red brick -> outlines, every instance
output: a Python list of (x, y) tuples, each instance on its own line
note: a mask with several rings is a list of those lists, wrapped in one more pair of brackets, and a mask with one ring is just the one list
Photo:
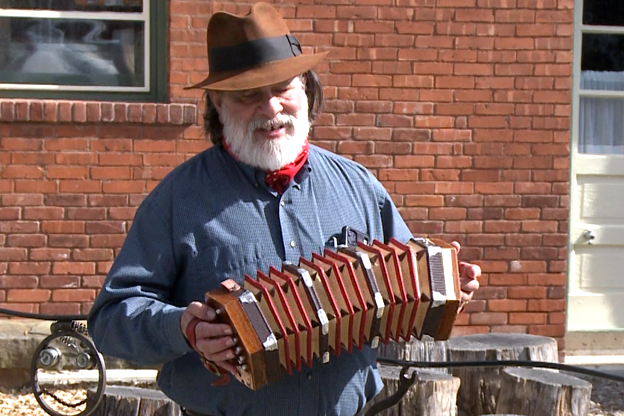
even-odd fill
[(7, 291), (7, 302), (45, 302), (49, 300), (50, 296), (50, 291), (43, 289), (11, 289)]
[(31, 180), (15, 180), (15, 191), (20, 193), (45, 194), (54, 193), (58, 192), (58, 187), (56, 181), (52, 180), (38, 180), (35, 179)]
[(52, 267), (52, 274), (63, 275), (67, 274), (70, 275), (88, 275), (95, 274), (95, 264), (92, 262), (81, 262), (74, 261), (70, 262), (55, 262)]
[(50, 269), (50, 262), (9, 262), (9, 274), (20, 275), (38, 275), (47, 274)]
[(542, 326), (531, 326), (529, 329), (529, 333), (535, 335), (545, 336), (550, 337), (563, 337), (565, 334), (565, 325), (546, 325)]
[(39, 286), (46, 289), (61, 289), (76, 288), (80, 287), (80, 282), (81, 278), (78, 276), (61, 276), (49, 275), (47, 276), (41, 276)]
[(128, 206), (128, 197), (120, 195), (89, 195), (88, 206), (91, 207), (113, 207)]
[(90, 170), (92, 180), (93, 179), (131, 179), (131, 171), (129, 167), (92, 167)]
[(79, 303), (69, 304), (71, 303), (54, 304), (56, 303), (45, 303), (40, 306), (39, 313), (43, 314), (56, 315), (76, 315), (81, 314), (81, 309)]
[(511, 311), (527, 311), (527, 300), (519, 300), (503, 299), (501, 300), (488, 300), (488, 306), (490, 311), (498, 311), (502, 312)]
[(66, 153), (60, 153), (56, 154), (55, 160), (57, 164), (66, 165), (85, 165), (89, 166), (94, 165), (97, 159), (97, 155), (93, 153), (68, 152)]
[[(55, 138), (52, 140), (45, 140), (45, 149), (49, 151), (67, 151), (72, 150), (80, 152), (85, 152), (89, 150), (89, 141), (82, 138)], [(71, 135), (77, 134), (80, 135), (88, 135), (95, 134), (95, 130), (85, 130), (85, 126), (72, 125), (71, 127), (67, 126), (62, 127), (66, 131), (58, 131), (62, 128), (57, 128), (57, 133)]]
[(30, 248), (37, 247), (41, 247), (45, 246), (46, 242), (46, 236), (41, 234), (12, 234), (7, 237), (6, 245), (10, 247), (25, 247)]
[(72, 120), (72, 110), (73, 104), (72, 102), (64, 101), (60, 101), (58, 104), (58, 121), (61, 122), (71, 122)]
[(125, 222), (115, 221), (94, 221), (86, 223), (86, 234), (110, 234), (123, 233), (127, 232)]
[(0, 220), (16, 220), (20, 219), (20, 213), (21, 211), (19, 207), (0, 207)]
[(95, 298), (95, 290), (89, 289), (58, 289), (52, 291), (52, 300), (55, 302), (76, 302), (93, 301)]
[(84, 167), (64, 166), (50, 166), (46, 168), (46, 177), (49, 179), (89, 179), (89, 168), (85, 166)]
[(48, 247), (64, 247), (68, 248), (85, 247), (89, 246), (89, 237), (85, 235), (51, 235), (48, 239)]
[(508, 295), (510, 299), (544, 299), (546, 296), (546, 288), (540, 286), (536, 287), (526, 286), (516, 286), (508, 288)]
[(3, 168), (1, 173), (3, 178), (10, 179), (42, 179), (44, 175), (43, 169), (39, 167), (24, 165), (11, 165)]
[(7, 261), (22, 261), (27, 259), (27, 251), (25, 248), (11, 247), (0, 247), (0, 261), (6, 262)]
[(14, 120), (15, 114), (15, 103), (12, 101), (3, 101), (1, 102), (0, 103), (0, 119), (5, 122), (11, 122)]
[(108, 181), (103, 183), (102, 191), (107, 194), (118, 194), (137, 193), (141, 193), (146, 192), (145, 185), (143, 181)]
[(505, 313), (482, 312), (480, 313), (471, 314), (470, 319), (470, 325), (503, 325), (509, 322), (508, 315), (509, 314)]
[(565, 310), (565, 299), (545, 299), (539, 300), (533, 299), (528, 301), (527, 311), (546, 312), (557, 311), (557, 312)]
[(86, 206), (86, 196), (74, 194), (75, 195), (67, 194), (63, 194), (61, 195), (47, 195), (45, 199), (46, 205), (51, 206), (59, 206), (63, 207), (74, 206)]
[(72, 260), (79, 261), (102, 261), (113, 260), (113, 250), (109, 249), (90, 249), (77, 249), (72, 251)]
[(87, 120), (86, 102), (74, 102), (72, 108), (72, 120), (75, 122), (86, 122)]
[(484, 325), (485, 326), (475, 326), (471, 325), (469, 326), (457, 326), (453, 328), (452, 332), (452, 336), (456, 337), (474, 334), (485, 333), (489, 332), (489, 327)]
[(95, 235), (91, 237), (91, 247), (96, 248), (119, 248), (123, 243), (125, 239), (125, 235), (120, 235), (117, 234), (113, 235)]
[(106, 217), (106, 210), (103, 208), (66, 208), (67, 215), (67, 219), (72, 220), (104, 220)]
[(47, 165), (52, 164), (54, 159), (54, 155), (50, 154), (46, 154), (38, 153), (26, 152), (28, 153), (16, 153), (12, 155), (6, 153), (0, 156), (1, 157), (0, 162), (4, 162), (7, 166), (10, 160), (12, 165)]
[(59, 183), (59, 188), (60, 192), (67, 193), (98, 193), (102, 191), (102, 189), (100, 181), (92, 180), (84, 180), (80, 181), (68, 180), (60, 180)]
[(37, 233), (39, 230), (39, 223), (35, 221), (21, 221), (17, 222), (0, 222), (0, 233), (6, 233), (10, 234), (15, 233), (25, 234), (30, 233)]
[(69, 249), (40, 248), (34, 248), (30, 250), (30, 260), (35, 261), (60, 261), (69, 259), (70, 251)]
[(38, 278), (35, 276), (21, 276), (16, 275), (12, 276), (10, 275), (2, 274), (0, 277), (0, 288), (36, 288), (38, 283)]

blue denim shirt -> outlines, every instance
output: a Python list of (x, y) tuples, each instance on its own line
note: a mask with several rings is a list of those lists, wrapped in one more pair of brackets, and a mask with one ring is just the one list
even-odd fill
[(90, 313), (88, 324), (95, 343), (102, 353), (144, 364), (164, 363), (157, 379), (163, 392), (186, 408), (211, 415), (354, 415), (381, 389), (382, 384), (375, 368), (375, 352), (368, 347), (332, 357), (329, 364), (316, 363), (257, 391), (252, 391), (233, 379), (224, 387), (210, 387), (215, 376), (204, 368), (197, 354), (190, 348), (181, 331), (180, 318), (184, 309), (192, 300), (204, 300), (204, 294), (229, 277), (241, 283), (245, 273), (255, 277), (257, 269), (267, 273), (270, 266), (280, 267), (283, 260), (298, 263), (300, 256), (310, 259), (312, 252), (320, 252), (345, 225), (367, 232), (371, 238), (387, 241), (391, 236), (406, 242), (412, 235), (383, 186), (361, 165), (312, 145), (308, 161), (285, 192), (281, 196), (264, 185), (264, 173), (235, 160), (219, 145), (202, 152), (174, 169), (146, 198), (137, 211), (131, 228)]

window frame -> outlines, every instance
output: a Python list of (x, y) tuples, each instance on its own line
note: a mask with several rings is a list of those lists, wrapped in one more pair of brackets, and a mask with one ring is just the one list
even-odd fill
[[(0, 98), (50, 99), (86, 100), (109, 101), (151, 102), (165, 102), (167, 98), (167, 79), (168, 75), (167, 56), (167, 3), (160, 0), (145, 0), (142, 13), (96, 12), (55, 11), (41, 10), (0, 9), (0, 17), (33, 17), (66, 19), (95, 20), (112, 20), (145, 21), (144, 41), (145, 71), (146, 86), (138, 87), (76, 86), (49, 86), (22, 84), (3, 84), (0, 80)], [(146, 15), (143, 19), (137, 18), (138, 14)]]

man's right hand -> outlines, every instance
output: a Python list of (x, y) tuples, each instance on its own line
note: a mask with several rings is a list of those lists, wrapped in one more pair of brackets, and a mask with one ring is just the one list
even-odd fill
[[(203, 303), (194, 301), (187, 306), (180, 319), (180, 324), (182, 332), (191, 346), (202, 355), (205, 360), (212, 361), (218, 366), (228, 371), (233, 374), (237, 374), (237, 370), (234, 364), (228, 361), (235, 357), (234, 347), (236, 342), (234, 338), (232, 329), (229, 325), (215, 322), (217, 316), (215, 310)], [(187, 328), (194, 317), (201, 321), (195, 327), (195, 346), (187, 335)]]

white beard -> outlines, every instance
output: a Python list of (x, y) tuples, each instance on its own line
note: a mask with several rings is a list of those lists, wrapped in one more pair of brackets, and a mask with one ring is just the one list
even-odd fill
[[(277, 170), (294, 161), (300, 153), (307, 140), (311, 124), (308, 118), (308, 112), (307, 99), (303, 99), (305, 103), (297, 114), (293, 115), (281, 113), (272, 119), (260, 118), (254, 119), (246, 127), (238, 119), (229, 112), (225, 105), (222, 107), (221, 116), (224, 138), (231, 153), (242, 162), (254, 167), (269, 171)], [(279, 127), (283, 125), (287, 133), (285, 138), (270, 140), (255, 137), (254, 133), (256, 129), (263, 128), (267, 129)]]

